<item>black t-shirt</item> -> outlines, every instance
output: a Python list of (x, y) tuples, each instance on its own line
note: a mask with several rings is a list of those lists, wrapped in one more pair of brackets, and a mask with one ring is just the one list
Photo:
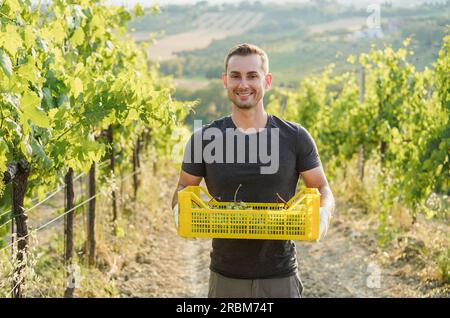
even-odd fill
[[(295, 194), (299, 173), (317, 167), (321, 164), (315, 143), (307, 130), (298, 124), (283, 120), (269, 114), (265, 130), (251, 134), (246, 134), (237, 129), (230, 116), (219, 119), (195, 131), (186, 147), (182, 170), (192, 175), (204, 177), (209, 193), (219, 201), (233, 201), (237, 188), (236, 200), (247, 202), (280, 202), (278, 195), (287, 201)], [(297, 269), (295, 246), (294, 241), (282, 240), (218, 239), (213, 239), (210, 270), (228, 277), (249, 279), (283, 277), (295, 274)], [(233, 139), (234, 143), (229, 142)]]

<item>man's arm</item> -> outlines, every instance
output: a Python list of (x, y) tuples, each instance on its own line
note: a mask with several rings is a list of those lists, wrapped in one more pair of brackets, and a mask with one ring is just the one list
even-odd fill
[(318, 188), (321, 195), (321, 199), (320, 204), (321, 208), (324, 208), (328, 210), (331, 216), (333, 216), (335, 208), (335, 202), (333, 194), (330, 188), (324, 172), (322, 166), (314, 168), (300, 173), (300, 174), (306, 186), (310, 188)]
[(180, 174), (179, 180), (177, 186), (177, 187), (173, 196), (172, 205), (172, 210), (178, 202), (178, 198), (177, 193), (181, 190), (188, 186), (192, 186), (199, 185), (202, 179), (202, 177), (200, 177), (189, 174), (182, 170)]

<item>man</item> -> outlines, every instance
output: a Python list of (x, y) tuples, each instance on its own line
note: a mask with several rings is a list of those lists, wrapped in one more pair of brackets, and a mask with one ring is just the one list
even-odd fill
[[(232, 105), (231, 115), (220, 119), (195, 131), (185, 150), (185, 156), (177, 188), (174, 195), (173, 203), (174, 213), (178, 216), (177, 192), (189, 185), (198, 185), (204, 177), (210, 194), (220, 201), (229, 201), (258, 202), (280, 202), (280, 197), (287, 202), (295, 193), (298, 179), (300, 175), (307, 187), (318, 188), (321, 194), (320, 229), (320, 237), (324, 236), (334, 210), (334, 199), (322, 167), (315, 143), (307, 131), (301, 126), (295, 123), (288, 122), (269, 114), (264, 110), (263, 99), (265, 92), (271, 87), (272, 76), (269, 72), (268, 59), (266, 53), (256, 46), (249, 44), (241, 44), (232, 48), (225, 59), (225, 71), (222, 75), (222, 79)], [(301, 297), (303, 286), (298, 276), (295, 246), (294, 241), (273, 240), (213, 239), (210, 266), (209, 297)], [(246, 142), (234, 143), (236, 137)]]

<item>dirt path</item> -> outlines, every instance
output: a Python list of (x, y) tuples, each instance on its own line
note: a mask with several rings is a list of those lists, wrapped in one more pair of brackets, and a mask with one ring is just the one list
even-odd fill
[(414, 289), (414, 286), (409, 285), (408, 281), (397, 277), (393, 268), (379, 261), (379, 252), (375, 240), (351, 230), (349, 225), (340, 221), (335, 221), (325, 241), (317, 243), (297, 243), (300, 273), (305, 288), (304, 297), (421, 297)]
[(124, 268), (118, 280), (119, 289), (122, 297), (206, 297), (209, 271), (207, 266), (209, 254), (208, 255), (209, 246), (208, 242), (204, 240), (198, 242), (189, 240), (185, 241), (180, 239), (171, 231), (165, 231), (160, 233), (162, 236), (147, 239), (145, 245), (140, 252), (137, 253), (134, 260)]
[[(156, 204), (157, 210), (147, 212), (152, 214), (149, 220), (153, 220), (147, 232), (143, 233), (145, 238), (135, 256), (121, 271), (117, 281), (117, 286), (122, 297), (206, 297), (207, 293), (209, 274), (209, 252), (211, 240), (183, 239), (176, 234), (171, 210), (167, 202), (163, 202), (164, 198), (171, 197), (173, 189), (162, 182), (160, 189), (160, 201)], [(175, 184), (174, 178), (171, 184)]]

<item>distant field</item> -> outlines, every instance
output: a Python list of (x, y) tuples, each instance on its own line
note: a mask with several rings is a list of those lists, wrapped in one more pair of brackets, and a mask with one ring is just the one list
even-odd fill
[[(156, 42), (148, 46), (149, 59), (161, 61), (161, 69), (164, 74), (182, 78), (218, 78), (222, 70), (223, 57), (232, 45), (243, 42), (254, 43), (265, 49), (270, 56), (271, 71), (275, 77), (275, 84), (292, 85), (304, 76), (320, 73), (327, 64), (334, 63), (338, 72), (347, 70), (346, 57), (368, 51), (373, 44), (380, 48), (385, 44), (398, 48), (402, 46), (403, 39), (412, 35), (411, 49), (415, 52), (413, 63), (420, 69), (430, 65), (435, 60), (448, 24), (449, 6), (436, 7), (428, 5), (415, 8), (392, 8), (384, 5), (380, 19), (383, 26), (383, 38), (379, 37), (370, 32), (366, 23), (371, 14), (365, 10), (342, 6), (337, 10), (334, 4), (281, 5), (277, 2), (269, 5), (251, 4), (247, 2), (236, 6), (227, 5), (222, 8), (215, 6), (201, 6), (195, 7), (185, 6), (169, 8), (158, 17), (147, 17), (135, 25), (137, 31), (134, 35), (138, 41), (148, 40), (152, 31), (157, 33)], [(189, 83), (183, 87), (196, 87), (198, 84)]]
[[(196, 30), (176, 34), (167, 36), (160, 39), (153, 45), (148, 48), (149, 59), (163, 61), (175, 58), (177, 53), (183, 51), (189, 51), (207, 48), (213, 40), (219, 40), (227, 37), (241, 34), (247, 31), (258, 23), (264, 15), (260, 13), (243, 12), (236, 14), (206, 13), (198, 19)], [(137, 32), (132, 35), (138, 41), (147, 41), (150, 37), (150, 32)]]
[[(241, 35), (253, 27), (263, 18), (264, 14), (260, 13), (244, 12), (237, 13), (239, 14), (207, 13), (201, 16), (195, 24), (197, 28), (193, 30), (176, 34), (165, 36), (156, 40), (156, 42), (149, 47), (148, 52), (149, 58), (152, 60), (164, 61), (176, 58), (176, 54), (183, 51), (190, 51), (208, 48), (213, 40), (220, 40), (232, 36)], [(347, 19), (341, 19), (330, 22), (318, 24), (310, 26), (309, 31), (314, 34), (322, 33), (333, 30), (344, 29), (350, 31), (356, 31), (361, 29), (365, 26), (366, 18), (349, 18)], [(146, 41), (150, 40), (150, 32), (134, 32), (133, 37), (138, 41)]]
[(149, 41), (151, 36), (151, 32), (139, 31), (140, 32), (136, 32), (132, 33), (132, 35), (136, 42), (137, 41)]
[(174, 81), (173, 82), (177, 88), (181, 88), (192, 91), (198, 90), (204, 88), (208, 86), (210, 82), (210, 80), (205, 80), (197, 79), (199, 80), (192, 79), (176, 78), (172, 80)]
[(186, 32), (168, 36), (158, 40), (155, 44), (150, 46), (148, 50), (149, 59), (163, 61), (175, 58), (177, 53), (183, 51), (188, 51), (206, 48), (214, 40), (223, 39), (231, 34), (227, 31), (214, 30), (210, 31), (205, 29), (200, 29), (194, 31)]
[(366, 18), (350, 18), (346, 19), (342, 19), (336, 20), (330, 22), (313, 25), (309, 28), (309, 31), (314, 34), (315, 33), (321, 33), (329, 31), (340, 30), (357, 31), (365, 27), (366, 27)]

